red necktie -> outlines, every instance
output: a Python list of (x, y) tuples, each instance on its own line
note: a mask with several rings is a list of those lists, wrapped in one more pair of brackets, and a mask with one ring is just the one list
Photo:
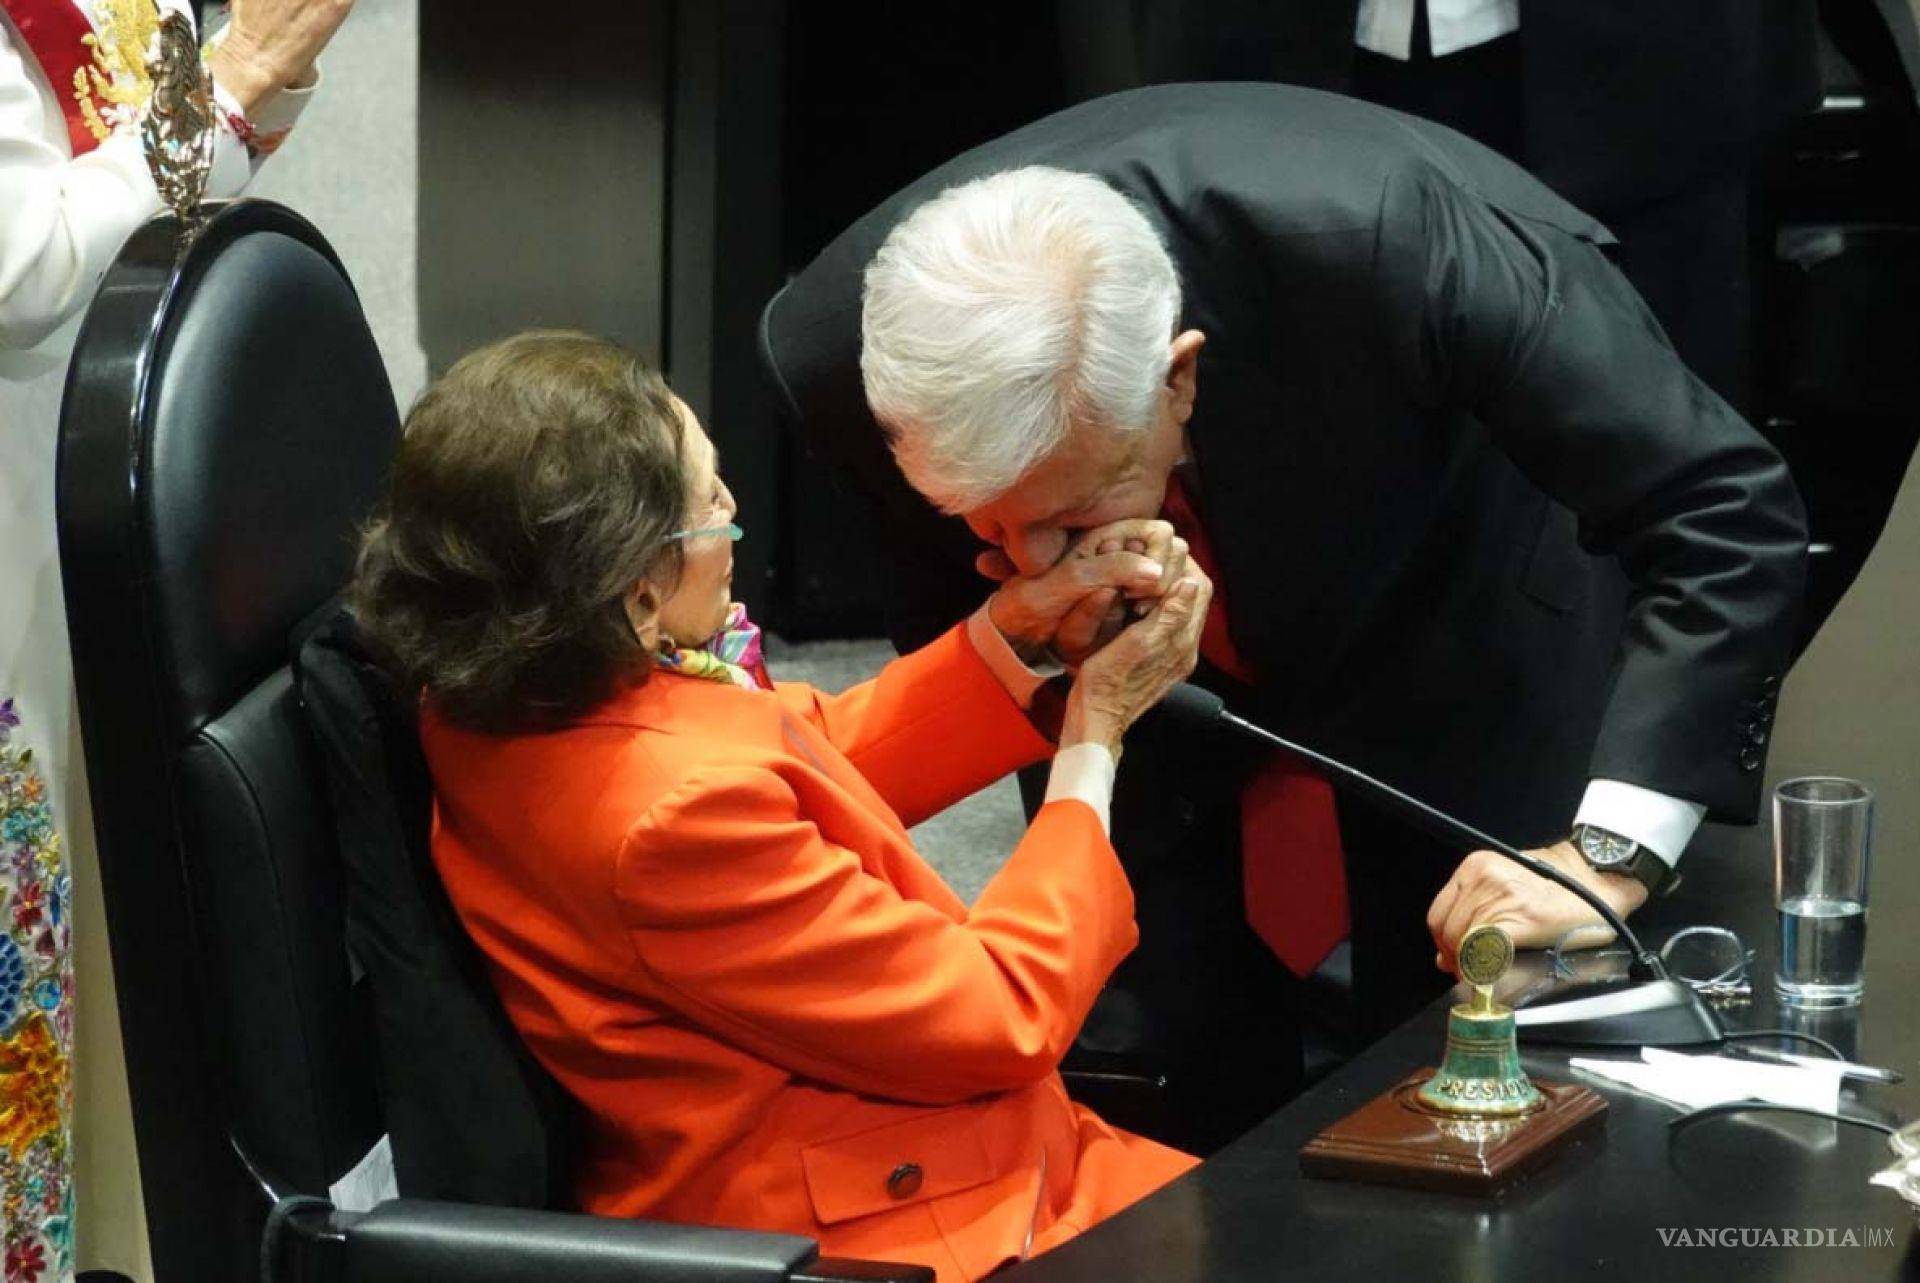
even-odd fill
[[(1260, 765), (1244, 784), (1240, 798), (1244, 901), (1248, 923), (1293, 975), (1306, 977), (1349, 932), (1348, 900), (1343, 856), (1332, 787), (1292, 756), (1276, 752)], [(1189, 557), (1215, 581), (1215, 590), (1202, 633), (1200, 652), (1212, 665), (1243, 683), (1253, 684), (1254, 672), (1237, 652), (1229, 635), (1223, 595), (1207, 533), (1177, 473), (1170, 478), (1162, 515), (1188, 543)]]

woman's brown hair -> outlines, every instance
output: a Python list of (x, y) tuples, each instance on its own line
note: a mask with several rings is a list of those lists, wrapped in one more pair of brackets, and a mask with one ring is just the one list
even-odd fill
[(677, 573), (678, 544), (668, 537), (686, 524), (683, 426), (676, 403), (660, 376), (614, 344), (580, 333), (537, 330), (500, 341), (465, 356), (424, 393), (408, 415), (387, 501), (364, 535), (348, 603), (371, 641), (410, 693), (424, 692), (448, 721), (482, 731), (517, 732), (563, 725), (605, 700), (624, 682), (644, 678), (650, 662), (625, 613), (624, 599), (636, 581), (650, 572)]

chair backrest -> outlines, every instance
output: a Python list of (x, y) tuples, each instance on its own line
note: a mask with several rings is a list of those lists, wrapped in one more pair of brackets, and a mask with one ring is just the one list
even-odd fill
[(297, 626), (327, 608), (350, 573), (357, 530), (381, 494), (399, 427), (385, 371), (350, 281), (322, 236), (290, 210), (258, 201), (222, 207), (183, 254), (172, 219), (160, 218), (130, 238), (97, 294), (71, 363), (62, 415), (57, 487), (62, 569), (149, 1229), (158, 1283), (199, 1283), (252, 1276), (265, 1200), (254, 1175), (264, 1175), (283, 1193), (324, 1194), (385, 1132), (372, 997), (347, 956), (348, 901), (321, 759), (299, 704), (287, 654)]

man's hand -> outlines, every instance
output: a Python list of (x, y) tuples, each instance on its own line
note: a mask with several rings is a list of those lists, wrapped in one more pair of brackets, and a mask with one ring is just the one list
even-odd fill
[(1128, 601), (1152, 602), (1187, 575), (1187, 545), (1166, 521), (1131, 518), (1083, 533), (1052, 568), (1034, 576), (1018, 576), (1005, 554), (996, 549), (981, 553), (975, 562), (980, 573), (1002, 584), (989, 600), (989, 617), (1018, 653), (1030, 663), (1048, 651), (1072, 668), (1109, 641), (1125, 625)]
[[(1568, 941), (1569, 947), (1588, 948), (1612, 942), (1614, 934), (1592, 910), (1571, 892), (1496, 853), (1483, 850), (1468, 855), (1436, 897), (1428, 912), (1427, 923), (1438, 949), (1436, 966), (1452, 974), (1459, 941), (1471, 927), (1485, 923), (1503, 926), (1518, 947), (1551, 946), (1576, 927), (1588, 927)], [(1597, 872), (1586, 863), (1569, 840), (1528, 853), (1556, 866), (1587, 885), (1624, 917), (1647, 899), (1647, 888), (1631, 875)]]
[(1195, 566), (1184, 580), (1150, 606), (1146, 614), (1123, 629), (1117, 637), (1080, 667), (1068, 698), (1059, 741), (1062, 749), (1084, 742), (1102, 743), (1118, 763), (1126, 730), (1196, 668), (1198, 647), (1213, 589), (1206, 575)]

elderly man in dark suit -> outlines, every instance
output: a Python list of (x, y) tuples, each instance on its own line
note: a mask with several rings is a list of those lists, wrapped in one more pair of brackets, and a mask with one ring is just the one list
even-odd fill
[[(771, 360), (806, 428), (882, 505), (895, 641), (909, 645), (968, 612), (988, 577), (1046, 570), (1086, 531), (1120, 518), (1165, 515), (1213, 572), (1219, 592), (1200, 677), (1242, 712), (1542, 854), (1628, 912), (1667, 887), (1701, 818), (1751, 822), (1803, 576), (1805, 525), (1796, 491), (1775, 451), (1679, 361), (1643, 303), (1608, 259), (1609, 232), (1495, 153), (1440, 127), (1330, 94), (1278, 86), (1193, 85), (1146, 88), (1081, 105), (969, 152), (916, 182), (842, 234), (768, 311)], [(1350, 935), (1355, 1005), (1375, 1029), (1429, 995), (1468, 925), (1498, 919), (1524, 944), (1549, 945), (1590, 918), (1565, 891), (1488, 856), (1440, 849), (1298, 769), (1169, 726), (1129, 743), (1114, 826), (1139, 897), (1142, 943), (1086, 1026), (1083, 1045), (1166, 1070), (1186, 1145), (1219, 1143), (1298, 1084), (1300, 981)], [(1059, 648), (1077, 651), (1125, 605), (1102, 596)]]

